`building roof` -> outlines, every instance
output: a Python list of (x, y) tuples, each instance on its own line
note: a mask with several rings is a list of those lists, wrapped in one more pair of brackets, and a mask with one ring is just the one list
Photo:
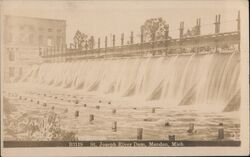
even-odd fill
[(52, 21), (65, 22), (66, 24), (66, 20), (60, 19), (52, 19), (40, 17), (35, 17), (23, 16), (9, 15), (5, 15), (5, 17), (10, 18), (26, 19), (39, 20)]

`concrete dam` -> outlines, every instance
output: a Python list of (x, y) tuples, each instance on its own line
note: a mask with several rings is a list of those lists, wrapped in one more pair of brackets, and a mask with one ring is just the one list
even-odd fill
[[(30, 81), (54, 87), (67, 88), (73, 90), (77, 90), (83, 93), (89, 92), (101, 96), (109, 96), (115, 98), (119, 97), (143, 101), (153, 101), (158, 100), (163, 106), (183, 106), (187, 105), (201, 107), (204, 105), (209, 105), (209, 108), (217, 109), (223, 111), (231, 111), (238, 110), (240, 105), (240, 57), (239, 53), (225, 53), (219, 54), (214, 53), (210, 54), (175, 55), (170, 56), (150, 57), (141, 58), (137, 57), (131, 58), (90, 59), (71, 62), (45, 63), (32, 69), (28, 75), (24, 77), (22, 81)], [(235, 100), (239, 104), (230, 107)]]

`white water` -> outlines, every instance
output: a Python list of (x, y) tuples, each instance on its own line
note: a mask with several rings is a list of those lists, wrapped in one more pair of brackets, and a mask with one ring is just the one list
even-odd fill
[(93, 59), (72, 62), (58, 63), (45, 63), (38, 67), (34, 67), (30, 73), (21, 81), (30, 81), (57, 87), (65, 88), (69, 88), (86, 92), (93, 92), (99, 95), (110, 95), (114, 97), (127, 97), (133, 99), (137, 99), (149, 101), (152, 100), (157, 100), (168, 106), (187, 105), (198, 106), (209, 105), (209, 108), (216, 108), (223, 110), (236, 93), (240, 90), (240, 59), (239, 54), (216, 54), (175, 56), (147, 58)]

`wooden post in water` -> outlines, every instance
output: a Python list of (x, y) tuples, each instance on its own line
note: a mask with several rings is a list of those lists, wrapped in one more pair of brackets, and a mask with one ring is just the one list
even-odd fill
[(170, 124), (167, 120), (167, 122), (165, 122), (164, 126), (166, 127), (170, 126)]
[(117, 131), (117, 121), (114, 121), (112, 125), (112, 129), (114, 133), (115, 132)]
[(168, 139), (169, 137), (169, 141), (175, 141), (175, 135), (169, 135)]
[(89, 122), (92, 122), (94, 120), (94, 116), (95, 115), (91, 114), (90, 113)]
[(142, 140), (142, 139), (143, 135), (142, 137), (143, 133), (143, 128), (137, 128), (137, 140)]
[(218, 140), (223, 140), (224, 138), (224, 128), (219, 128), (218, 133)]
[(189, 125), (189, 129), (186, 131), (191, 134), (194, 132), (194, 123), (190, 123)]
[(77, 111), (79, 110), (75, 111), (75, 118), (79, 117), (79, 111)]
[(77, 100), (75, 100), (75, 104), (78, 104), (80, 102)]
[(113, 109), (112, 112), (114, 115), (116, 113), (116, 109)]
[(152, 108), (152, 113), (155, 113), (155, 108)]

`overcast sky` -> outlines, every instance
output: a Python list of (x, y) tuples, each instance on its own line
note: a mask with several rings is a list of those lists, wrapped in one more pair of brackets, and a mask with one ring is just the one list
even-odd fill
[(208, 25), (214, 23), (216, 14), (221, 14), (221, 22), (224, 23), (221, 28), (223, 31), (236, 30), (236, 22), (232, 20), (236, 19), (239, 8), (242, 3), (241, 1), (219, 1), (221, 0), (213, 1), (199, 1), (197, 0), (184, 2), (179, 0), (175, 1), (171, 0), (159, 1), (101, 1), (47, 1), (10, 1), (4, 1), (3, 6), (3, 13), (11, 15), (26, 16), (46, 18), (57, 19), (63, 19), (67, 21), (67, 26), (66, 30), (67, 38), (67, 43), (72, 42), (73, 36), (77, 29), (89, 35), (94, 35), (95, 38), (101, 37), (103, 41), (105, 35), (116, 34), (119, 39), (121, 33), (125, 33), (125, 39), (127, 39), (131, 31), (134, 31), (134, 34), (138, 36), (135, 40), (139, 42), (139, 35), (140, 27), (147, 18), (160, 17), (164, 18), (170, 27), (170, 36), (175, 37), (178, 35), (178, 30), (180, 21), (185, 21), (185, 29), (194, 25), (196, 21), (196, 18), (201, 18), (201, 23), (202, 27), (201, 29), (202, 33), (212, 33), (214, 30), (214, 25)]

